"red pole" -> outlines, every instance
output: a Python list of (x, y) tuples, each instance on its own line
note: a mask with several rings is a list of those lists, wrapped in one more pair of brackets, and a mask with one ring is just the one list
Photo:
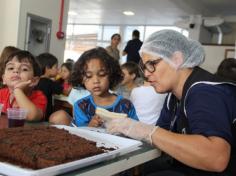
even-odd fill
[(64, 0), (61, 0), (61, 6), (60, 13), (59, 26), (59, 32), (62, 32), (62, 25), (63, 21), (64, 9)]

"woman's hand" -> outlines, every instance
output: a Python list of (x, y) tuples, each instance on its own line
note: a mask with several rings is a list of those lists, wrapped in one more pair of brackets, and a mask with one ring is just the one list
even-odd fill
[(129, 118), (124, 118), (120, 119), (116, 119), (109, 121), (105, 124), (106, 127), (108, 132), (113, 134), (115, 133), (119, 133), (123, 134), (127, 136), (135, 139), (144, 141), (150, 144), (152, 144), (152, 139), (151, 137), (152, 135), (158, 127), (158, 126), (144, 124), (144, 123), (133, 120)]

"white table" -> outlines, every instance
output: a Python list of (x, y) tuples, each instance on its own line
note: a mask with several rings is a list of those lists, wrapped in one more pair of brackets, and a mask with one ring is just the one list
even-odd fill
[(100, 163), (90, 166), (80, 169), (68, 173), (62, 175), (66, 176), (108, 176), (116, 174), (123, 171), (139, 165), (154, 159), (160, 156), (161, 155), (161, 151), (157, 149), (144, 144), (139, 149), (135, 151), (122, 156), (118, 157), (114, 159), (110, 160)]

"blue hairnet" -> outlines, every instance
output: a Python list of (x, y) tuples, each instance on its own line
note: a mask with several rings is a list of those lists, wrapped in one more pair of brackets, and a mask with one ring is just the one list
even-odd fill
[[(204, 50), (200, 43), (197, 41), (192, 40), (185, 37), (185, 36), (178, 32), (173, 30), (160, 30), (162, 31), (155, 32), (148, 37), (144, 42), (140, 50), (140, 54), (145, 53), (151, 55), (155, 57), (160, 57), (164, 60), (172, 65), (176, 68), (192, 68), (199, 65), (204, 62), (205, 54)], [(183, 63), (179, 65), (177, 65), (171, 60), (172, 56), (177, 50), (183, 54)]]

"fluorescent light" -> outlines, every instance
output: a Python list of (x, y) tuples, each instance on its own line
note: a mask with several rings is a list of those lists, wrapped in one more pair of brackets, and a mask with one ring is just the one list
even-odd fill
[(75, 16), (79, 14), (74, 11), (69, 11), (68, 14), (72, 16)]
[(124, 11), (123, 14), (128, 16), (132, 16), (136, 14), (135, 13), (131, 11)]

